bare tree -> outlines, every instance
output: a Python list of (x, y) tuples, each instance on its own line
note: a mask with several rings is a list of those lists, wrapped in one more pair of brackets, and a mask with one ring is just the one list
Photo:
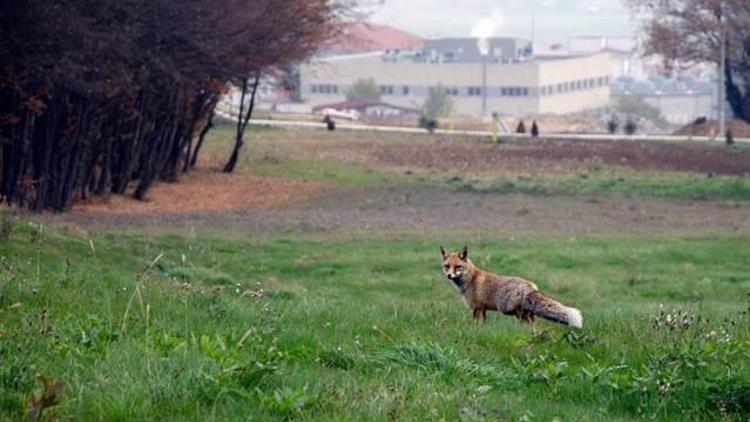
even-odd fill
[(645, 41), (645, 54), (657, 54), (662, 56), (669, 70), (701, 62), (720, 63), (722, 41), (726, 42), (725, 75), (726, 97), (735, 116), (750, 123), (750, 3), (746, 0), (625, 0), (631, 9), (644, 19)]

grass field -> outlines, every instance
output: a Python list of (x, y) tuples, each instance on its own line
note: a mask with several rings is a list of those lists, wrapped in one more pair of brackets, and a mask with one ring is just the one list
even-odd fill
[[(89, 229), (75, 212), (61, 225), (57, 216), (37, 217), (1, 215), (0, 249), (0, 421), (26, 418), (31, 395), (38, 398), (65, 385), (57, 404), (44, 411), (63, 420), (548, 420), (748, 420), (750, 409), (750, 232), (707, 226), (645, 234), (635, 231), (574, 232), (512, 234), (512, 230), (464, 230), (450, 225), (457, 208), (445, 207), (445, 224), (430, 231), (403, 229), (340, 228), (308, 231), (285, 228), (273, 233), (207, 229), (196, 219), (192, 228), (164, 226), (156, 234), (140, 226), (136, 216), (125, 226)], [(598, 164), (600, 175), (627, 174), (639, 180), (631, 190), (591, 187), (590, 162), (549, 172), (520, 170), (467, 172), (456, 169), (441, 171), (417, 161), (407, 169), (383, 164), (373, 151), (356, 149), (373, 139), (325, 138), (323, 132), (309, 134), (312, 142), (300, 142), (285, 131), (254, 131), (239, 168), (252, 175), (323, 181), (337, 194), (334, 201), (301, 204), (320, 213), (333, 213), (361, 192), (377, 194), (389, 212), (388, 193), (402, 195), (400, 189), (443, 189), (464, 201), (511, 201), (514, 194), (525, 193), (528, 203), (556, 195), (593, 199), (626, 194), (669, 210), (686, 198), (703, 197), (732, 201), (698, 203), (696, 211), (739, 207), (736, 214), (721, 214), (744, 221), (746, 193), (709, 193), (689, 180), (702, 178), (721, 192), (736, 192), (727, 186), (747, 184), (746, 176), (731, 175), (708, 178), (696, 172), (625, 169)], [(439, 244), (455, 249), (467, 243), (471, 259), (481, 267), (534, 280), (543, 291), (583, 311), (584, 327), (581, 331), (542, 321), (536, 334), (513, 318), (491, 314), (487, 323), (479, 326), (440, 272)], [(544, 185), (544, 190), (497, 186), (497, 180), (524, 180), (529, 177)], [(206, 151), (211, 155), (225, 150), (220, 129)], [(386, 135), (377, 147), (399, 147), (403, 141)], [(436, 205), (412, 200), (409, 206), (423, 213)], [(580, 218), (604, 218), (597, 207)], [(414, 138), (428, 146), (435, 140)], [(221, 213), (201, 218), (222, 219)]]
[[(0, 410), (13, 420), (23, 414), (28, 393), (41, 387), (34, 379), (38, 373), (65, 382), (66, 392), (56, 414), (65, 417), (116, 420), (173, 419), (238, 419), (275, 417), (340, 419), (554, 419), (629, 419), (633, 417), (743, 419), (750, 409), (750, 322), (747, 318), (750, 251), (747, 237), (683, 238), (628, 238), (442, 239), (448, 244), (472, 243), (477, 264), (531, 277), (546, 291), (584, 310), (585, 327), (581, 332), (546, 323), (540, 335), (511, 318), (493, 316), (485, 326), (477, 326), (439, 272), (439, 257), (434, 240), (414, 238), (298, 238), (228, 239), (110, 234), (85, 238), (20, 223), (1, 247), (4, 271), (0, 290), (1, 328)], [(652, 326), (662, 304), (668, 313), (674, 308), (689, 312), (689, 327), (672, 329)]]

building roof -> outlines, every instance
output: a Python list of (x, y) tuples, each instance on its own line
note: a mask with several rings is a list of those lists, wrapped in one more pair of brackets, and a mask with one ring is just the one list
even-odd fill
[(420, 47), (423, 43), (424, 39), (418, 36), (387, 25), (376, 24), (363, 22), (347, 22), (341, 29), (341, 35), (334, 40), (324, 49), (327, 54), (349, 54), (390, 50), (412, 50)]
[(530, 58), (532, 50), (532, 43), (528, 39), (512, 37), (491, 37), (486, 39), (486, 46), (487, 50), (484, 55), (480, 51), (478, 38), (468, 37), (446, 37), (425, 40), (423, 47), (423, 52), (428, 60), (443, 62), (481, 62), (485, 60), (492, 62), (510, 62)]
[(636, 48), (636, 41), (634, 37), (620, 36), (580, 36), (569, 39), (569, 51), (572, 53), (587, 53), (605, 50), (612, 52), (633, 52)]

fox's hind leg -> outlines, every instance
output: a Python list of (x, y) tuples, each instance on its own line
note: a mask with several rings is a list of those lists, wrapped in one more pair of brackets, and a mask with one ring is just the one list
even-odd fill
[(520, 311), (519, 311), (517, 315), (518, 319), (524, 322), (529, 323), (532, 325), (532, 334), (536, 335), (536, 322), (537, 320), (536, 315), (528, 311), (522, 310)]

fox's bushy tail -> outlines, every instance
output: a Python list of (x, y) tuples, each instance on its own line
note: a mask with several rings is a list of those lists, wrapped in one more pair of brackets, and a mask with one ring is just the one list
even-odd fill
[(521, 306), (523, 310), (530, 312), (548, 320), (568, 325), (577, 328), (582, 328), (582, 317), (581, 312), (577, 309), (572, 307), (568, 307), (546, 296), (537, 290), (529, 293), (525, 296)]

